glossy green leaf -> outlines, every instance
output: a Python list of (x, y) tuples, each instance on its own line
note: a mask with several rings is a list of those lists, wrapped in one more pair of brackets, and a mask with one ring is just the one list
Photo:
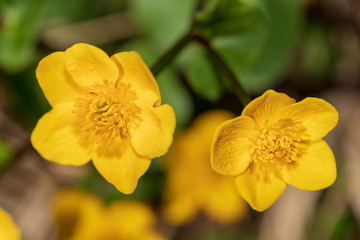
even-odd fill
[(239, 34), (241, 32), (248, 31), (252, 27), (256, 27), (261, 24), (262, 18), (262, 14), (257, 8), (238, 0), (225, 0), (221, 1), (217, 1), (217, 4), (211, 4), (212, 7), (208, 10), (204, 12), (200, 12), (196, 17), (194, 22), (194, 26), (201, 29), (208, 37), (212, 38), (212, 37), (235, 34)]
[(208, 53), (199, 44), (193, 44), (185, 50), (182, 60), (185, 70), (185, 74), (190, 85), (195, 92), (202, 97), (211, 101), (215, 101), (220, 98), (224, 90), (224, 86), (223, 77), (221, 71)]
[[(211, 45), (217, 50), (234, 72), (246, 91), (252, 94), (258, 94), (269, 88), (274, 87), (281, 79), (289, 64), (292, 51), (295, 44), (301, 27), (302, 13), (299, 1), (295, 0), (256, 0), (252, 1), (244, 0), (224, 0), (219, 2), (218, 6), (209, 12), (201, 15), (197, 18), (196, 26), (204, 29), (206, 37), (210, 38)], [(209, 13), (214, 13), (214, 17)]]
[(267, 25), (267, 33), (266, 42), (260, 55), (252, 67), (242, 71), (238, 69), (238, 65), (234, 60), (229, 59), (233, 68), (237, 73), (241, 82), (248, 91), (254, 93), (260, 93), (278, 83), (289, 64), (290, 56), (292, 52), (301, 28), (302, 22), (302, 15), (301, 2), (297, 0), (274, 0), (270, 1), (266, 0), (253, 0), (259, 3), (258, 5), (264, 14)]
[(146, 35), (150, 36), (152, 43), (160, 50), (166, 50), (186, 32), (191, 24), (196, 1), (192, 0), (184, 0), (178, 1), (170, 0), (133, 0), (129, 1), (132, 12), (134, 15), (134, 20)]
[[(261, 55), (267, 38), (267, 30), (263, 15), (258, 6), (248, 5), (238, 0), (226, 0), (219, 1), (205, 12), (197, 15), (194, 27), (210, 40), (210, 44), (215, 48), (235, 73), (247, 70), (254, 65)], [(227, 79), (223, 76), (223, 72), (209, 54), (200, 45), (186, 49), (184, 55), (187, 57), (181, 59), (188, 80), (190, 85), (197, 94), (209, 100), (214, 101), (218, 99), (222, 94), (227, 83)]]

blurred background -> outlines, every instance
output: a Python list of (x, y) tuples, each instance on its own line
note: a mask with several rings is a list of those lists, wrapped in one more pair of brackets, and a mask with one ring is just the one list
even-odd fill
[[(20, 229), (24, 240), (53, 240), (60, 239), (55, 226), (52, 200), (55, 193), (63, 187), (76, 187), (99, 196), (105, 204), (124, 199), (141, 201), (151, 206), (156, 215), (157, 221), (155, 229), (169, 239), (227, 240), (243, 239), (360, 239), (360, 73), (360, 0), (184, 0), (180, 1), (170, 0), (0, 0), (0, 206), (13, 216)], [(42, 58), (55, 51), (62, 51), (78, 42), (90, 43), (103, 49), (110, 55), (121, 51), (136, 50), (150, 67), (187, 32), (191, 26), (198, 27), (213, 49), (219, 54), (249, 95), (255, 98), (269, 88), (285, 93), (297, 100), (310, 96), (323, 98), (336, 107), (340, 115), (339, 125), (326, 138), (337, 158), (338, 178), (334, 185), (323, 191), (307, 192), (289, 187), (276, 203), (265, 212), (259, 213), (249, 208), (242, 218), (230, 224), (220, 223), (201, 212), (189, 222), (180, 226), (175, 226), (168, 223), (161, 214), (163, 195), (167, 177), (162, 158), (153, 160), (150, 168), (140, 180), (135, 193), (131, 195), (123, 195), (101, 177), (90, 163), (82, 167), (63, 166), (43, 160), (30, 144), (29, 136), (37, 121), (50, 108), (36, 80), (35, 73), (37, 65)], [(231, 90), (229, 79), (201, 44), (194, 42), (186, 46), (169, 66), (156, 76), (164, 103), (168, 103), (176, 110), (177, 132), (185, 131), (199, 114), (212, 109), (226, 109), (240, 116), (243, 107)]]

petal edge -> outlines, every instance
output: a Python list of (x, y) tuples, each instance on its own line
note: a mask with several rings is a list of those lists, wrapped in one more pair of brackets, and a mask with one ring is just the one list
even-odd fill
[(95, 83), (103, 84), (105, 81), (109, 81), (114, 87), (119, 75), (119, 71), (116, 65), (104, 51), (96, 47), (89, 44), (82, 43), (78, 43), (67, 49), (65, 52), (64, 60), (67, 71), (69, 72), (75, 82), (82, 86), (87, 86), (91, 85)]
[(306, 129), (305, 136), (304, 138), (314, 141), (322, 138), (325, 136), (337, 125), (339, 118), (338, 112), (336, 110), (331, 104), (320, 98), (315, 98), (309, 97), (297, 103), (290, 105), (283, 109), (283, 114), (288, 118), (300, 124)]
[(112, 184), (121, 192), (125, 194), (129, 194), (133, 193), (138, 183), (139, 178), (144, 174), (149, 167), (151, 162), (151, 159), (144, 157), (138, 155), (133, 149), (130, 144), (128, 140), (121, 141), (121, 145), (109, 147), (110, 146), (106, 146), (96, 151), (93, 158), (93, 163), (95, 167), (98, 171), (106, 180)]
[(287, 185), (280, 177), (276, 172), (270, 172), (274, 169), (268, 169), (271, 171), (265, 173), (255, 165), (251, 165), (247, 171), (235, 178), (236, 187), (241, 196), (248, 202), (253, 209), (260, 212), (264, 211), (270, 207), (279, 197), (283, 192)]
[(141, 94), (143, 92), (150, 91), (154, 92), (157, 96), (159, 100), (156, 104), (158, 107), (161, 103), (161, 96), (159, 88), (157, 83), (154, 77), (148, 67), (144, 62), (141, 57), (138, 53), (134, 51), (128, 52), (121, 52), (113, 55), (111, 58), (117, 65), (120, 70), (120, 77), (118, 82), (131, 85), (133, 89), (134, 89)]
[(296, 161), (292, 164), (290, 164), (283, 170), (282, 174), (285, 182), (297, 188), (304, 190), (308, 190), (312, 191), (316, 190), (320, 190), (330, 186), (336, 179), (337, 173), (335, 159), (331, 149), (328, 145), (324, 140), (320, 140), (311, 144), (305, 151), (301, 158)]
[(295, 103), (296, 101), (294, 99), (283, 93), (279, 93), (273, 90), (267, 90), (264, 94), (250, 102), (244, 109), (241, 115), (244, 116), (248, 116), (253, 118), (259, 128), (262, 129), (276, 122), (281, 118), (282, 114), (282, 109), (287, 106)]
[(46, 98), (51, 106), (54, 106), (59, 103), (63, 102), (67, 102), (72, 100), (78, 96), (80, 87), (72, 80), (69, 74), (66, 70), (64, 63), (64, 52), (54, 52), (44, 58), (40, 61), (36, 70), (36, 76), (38, 80), (40, 86)]
[(212, 144), (211, 149), (210, 157), (211, 161), (211, 167), (217, 172), (221, 174), (226, 175), (236, 176), (242, 173), (246, 170), (250, 163), (249, 146), (250, 148), (249, 137), (255, 133), (255, 124), (253, 120), (249, 117), (245, 116), (240, 116), (233, 119), (223, 122), (217, 129), (214, 135)]
[(171, 106), (167, 104), (165, 104), (155, 108), (148, 106), (142, 109), (142, 121), (137, 128), (133, 128), (129, 130), (131, 135), (131, 142), (136, 152), (140, 155), (145, 156), (150, 158), (159, 157), (165, 154), (168, 150), (172, 142), (176, 123), (175, 114)]
[(31, 143), (41, 156), (48, 160), (61, 164), (78, 166), (83, 165), (90, 161), (91, 155), (91, 147), (86, 148), (80, 141), (74, 130), (75, 128), (72, 124), (71, 114), (72, 104), (70, 103), (63, 103), (55, 106), (52, 110), (41, 117), (35, 127), (31, 135)]

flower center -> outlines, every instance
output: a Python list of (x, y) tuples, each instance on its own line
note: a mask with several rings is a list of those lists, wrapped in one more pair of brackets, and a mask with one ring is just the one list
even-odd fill
[(250, 153), (251, 157), (251, 161), (255, 163), (271, 163), (280, 164), (285, 162), (290, 163), (296, 160), (296, 159), (299, 154), (299, 147), (301, 140), (299, 136), (301, 133), (301, 128), (292, 124), (287, 124), (281, 123), (267, 128), (260, 131), (258, 135), (250, 138), (252, 145)]
[(110, 144), (116, 141), (120, 141), (128, 136), (129, 127), (136, 127), (139, 118), (140, 108), (135, 103), (137, 97), (134, 91), (130, 90), (130, 86), (121, 84), (116, 88), (112, 87), (107, 81), (104, 85), (96, 84), (88, 88), (81, 98), (77, 98), (74, 108), (76, 131), (83, 135), (86, 141), (93, 140), (98, 144)]

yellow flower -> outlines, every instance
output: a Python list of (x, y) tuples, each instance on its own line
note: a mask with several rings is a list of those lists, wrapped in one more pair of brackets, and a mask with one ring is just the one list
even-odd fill
[(31, 141), (34, 147), (45, 159), (62, 164), (82, 165), (92, 160), (96, 168), (106, 180), (115, 185), (118, 190), (127, 194), (132, 193), (136, 187), (138, 179), (144, 174), (150, 165), (151, 159), (165, 154), (172, 141), (172, 137), (175, 126), (175, 116), (172, 108), (168, 104), (161, 105), (161, 98), (158, 86), (152, 74), (136, 52), (124, 52), (118, 53), (109, 58), (107, 54), (98, 48), (91, 45), (81, 43), (71, 47), (64, 52), (56, 52), (46, 57), (40, 62), (36, 72), (37, 79), (52, 109), (39, 120), (31, 136)]
[(163, 214), (165, 219), (170, 223), (174, 225), (181, 225), (190, 222), (201, 211), (211, 218), (222, 223), (229, 223), (237, 221), (245, 214), (248, 207), (246, 203), (237, 193), (235, 188), (232, 183), (232, 178), (218, 174), (211, 169), (210, 162), (210, 149), (212, 137), (217, 127), (224, 121), (234, 117), (230, 112), (219, 110), (213, 110), (199, 116), (194, 122), (192, 127), (178, 135), (165, 160), (165, 164), (167, 176), (167, 180), (164, 192), (164, 201)]
[(0, 239), (13, 240), (19, 240), (20, 238), (20, 232), (17, 226), (14, 222), (10, 215), (7, 213), (1, 208), (0, 209)]
[(143, 203), (135, 201), (120, 200), (113, 202), (109, 205), (105, 206), (101, 200), (97, 196), (74, 189), (63, 189), (56, 194), (53, 200), (53, 210), (55, 218), (55, 223), (60, 235), (61, 239), (66, 240), (121, 240), (125, 239), (140, 240), (166, 240), (163, 236), (154, 230), (156, 222), (156, 216), (150, 207)]
[(211, 150), (211, 164), (213, 169), (219, 173), (226, 175), (235, 176), (235, 184), (240, 195), (257, 211), (263, 211), (272, 205), (285, 189), (288, 184), (303, 190), (319, 190), (329, 186), (336, 180), (336, 163), (331, 149), (322, 138), (336, 126), (339, 118), (336, 109), (324, 100), (316, 98), (307, 98), (297, 103), (285, 94), (279, 93), (269, 89), (261, 96), (255, 99), (243, 109), (241, 116), (225, 122), (216, 130)]

